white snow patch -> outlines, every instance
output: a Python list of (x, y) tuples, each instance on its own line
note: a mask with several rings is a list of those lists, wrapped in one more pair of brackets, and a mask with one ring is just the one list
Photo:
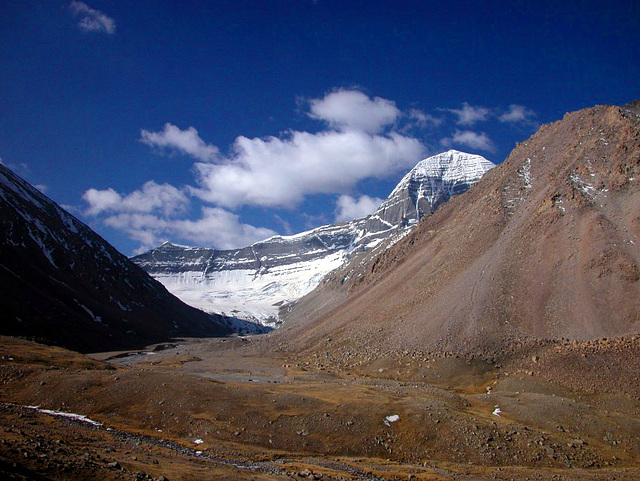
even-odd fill
[(400, 420), (400, 416), (396, 414), (392, 415), (390, 415), (385, 417), (383, 422), (384, 422), (385, 425), (390, 426), (391, 424)]
[(77, 234), (79, 232), (73, 220), (66, 212), (59, 208), (55, 209), (57, 210), (59, 216), (63, 222), (72, 233)]
[(174, 295), (189, 305), (211, 313), (217, 313), (254, 322), (276, 328), (280, 323), (278, 315), (281, 306), (296, 300), (313, 290), (328, 273), (346, 263), (348, 252), (344, 250), (337, 250), (319, 258), (271, 267), (265, 270), (243, 269), (204, 272), (200, 271), (191, 271), (167, 274), (163, 273), (153, 273), (154, 278), (159, 281)]
[(64, 417), (91, 424), (95, 426), (102, 426), (102, 424), (87, 417), (83, 415), (78, 414), (59, 411), (56, 410), (40, 409), (39, 406), (25, 406), (26, 408), (35, 410), (42, 413), (60, 417)]
[(193, 442), (194, 444), (199, 445), (204, 443), (205, 442), (201, 439), (195, 439)]
[(99, 323), (101, 324), (103, 323), (101, 317), (102, 316), (97, 316), (87, 307), (83, 305), (76, 300), (76, 303), (84, 310), (89, 314), (94, 321)]
[(593, 200), (598, 193), (599, 193), (597, 189), (592, 185), (584, 181), (576, 174), (572, 174), (570, 177), (571, 181), (576, 184), (581, 191), (589, 198)]
[(532, 186), (532, 181), (530, 167), (531, 169), (531, 159), (528, 157), (525, 163), (518, 171), (518, 175), (522, 178), (524, 182), (524, 187), (529, 190)]
[(42, 239), (37, 236), (29, 229), (29, 235), (40, 248), (43, 254), (54, 267), (58, 268), (54, 261), (52, 257), (52, 250), (48, 248)]
[(124, 311), (131, 311), (131, 309), (124, 305), (116, 299), (112, 298), (112, 302), (116, 303), (121, 310)]
[(494, 415), (500, 417), (501, 409), (497, 406), (495, 406), (495, 408), (492, 413)]

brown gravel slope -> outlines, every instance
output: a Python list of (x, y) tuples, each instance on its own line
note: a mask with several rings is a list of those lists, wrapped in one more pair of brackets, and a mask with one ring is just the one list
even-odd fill
[[(638, 384), (640, 338), (612, 341), (550, 342), (521, 346), (521, 355), (501, 365), (459, 356), (410, 353), (379, 356), (373, 362), (326, 366), (303, 359), (248, 356), (245, 347), (256, 339), (193, 339), (123, 356), (92, 355), (121, 365), (99, 362), (73, 352), (0, 336), (0, 479), (238, 480), (295, 479), (350, 480), (547, 480), (640, 480), (640, 398)], [(100, 426), (37, 410), (32, 406), (88, 416)]]
[(530, 338), (564, 338), (585, 340), (640, 332), (640, 101), (623, 107), (599, 106), (567, 114), (561, 121), (545, 125), (527, 141), (517, 146), (504, 163), (488, 173), (474, 188), (441, 207), (435, 214), (425, 218), (412, 234), (372, 262), (351, 265), (327, 279), (320, 288), (301, 300), (293, 309), (282, 331), (271, 337), (287, 349), (304, 351), (330, 338), (361, 351), (372, 349), (443, 349), (472, 352), (499, 349), (505, 342)]

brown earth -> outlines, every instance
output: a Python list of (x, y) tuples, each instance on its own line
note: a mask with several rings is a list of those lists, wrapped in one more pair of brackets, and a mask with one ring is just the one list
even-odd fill
[[(415, 231), (375, 260), (362, 256), (294, 306), (283, 328), (268, 335), (245, 338), (176, 341), (137, 353), (105, 353), (88, 356), (7, 337), (0, 339), (0, 474), (7, 479), (499, 479), (640, 480), (640, 248), (640, 103), (624, 107), (597, 107), (566, 115), (564, 120), (545, 126), (470, 190), (423, 220)], [(102, 426), (50, 415), (28, 406), (86, 415)]]
[(640, 101), (624, 107), (600, 106), (565, 115), (562, 120), (542, 127), (532, 138), (517, 146), (505, 162), (488, 172), (473, 188), (440, 207), (434, 214), (425, 218), (413, 232), (376, 259), (359, 258), (327, 278), (321, 287), (293, 306), (282, 329), (273, 338), (272, 348), (295, 352), (322, 351), (327, 338), (362, 356), (373, 351), (419, 349), (473, 353), (493, 353), (507, 343), (536, 339), (594, 339), (639, 333), (640, 325)]
[[(637, 479), (640, 475), (640, 394), (638, 384), (640, 340), (631, 338), (592, 342), (551, 342), (515, 345), (501, 364), (486, 359), (414, 351), (384, 355), (368, 362), (346, 356), (272, 357), (257, 356), (252, 346), (260, 339), (189, 340), (147, 353), (84, 355), (5, 337), (0, 339), (0, 472), (5, 479), (196, 479), (318, 479)], [(49, 415), (24, 406), (32, 406), (80, 414), (102, 423), (102, 427)], [(398, 414), (400, 420), (384, 424), (385, 417)], [(500, 417), (492, 414), (498, 405)]]

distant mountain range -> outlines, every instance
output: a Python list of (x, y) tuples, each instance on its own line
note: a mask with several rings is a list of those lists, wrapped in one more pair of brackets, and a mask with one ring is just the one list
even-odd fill
[(164, 287), (86, 226), (0, 163), (0, 334), (27, 337), (41, 342), (55, 344), (83, 352), (141, 347), (154, 342), (165, 341), (176, 336), (215, 336), (229, 333), (235, 321), (202, 312), (185, 304), (168, 292)]
[(221, 250), (180, 246), (168, 243), (131, 259), (186, 303), (209, 312), (216, 312), (273, 327), (281, 325), (280, 310), (316, 288), (328, 273), (342, 266), (363, 252), (379, 253), (408, 233), (424, 215), (432, 212), (455, 195), (466, 191), (495, 165), (481, 156), (451, 150), (422, 160), (406, 175), (373, 215), (344, 223), (324, 226), (292, 236), (276, 236), (241, 249)]
[(327, 339), (351, 355), (383, 351), (414, 350), (445, 350), (475, 354), (502, 352), (517, 343), (538, 339), (594, 339), (640, 333), (640, 101), (622, 107), (598, 106), (568, 114), (561, 120), (544, 126), (528, 140), (519, 144), (505, 161), (485, 175), (470, 191), (447, 202), (403, 239), (378, 256), (351, 262), (329, 274), (318, 288), (298, 301), (287, 315), (283, 326), (269, 338), (292, 351), (328, 353)]
[[(622, 107), (600, 106), (568, 114), (560, 121), (544, 126), (497, 167), (481, 157), (451, 150), (424, 160), (406, 175), (373, 215), (345, 223), (326, 226), (292, 236), (277, 236), (241, 249), (222, 251), (165, 244), (130, 261), (82, 223), (0, 163), (0, 334), (20, 336), (85, 352), (135, 348), (179, 336), (215, 336), (238, 332), (260, 332), (285, 323), (264, 340), (265, 349), (329, 354), (327, 341), (352, 355), (382, 351), (441, 350), (482, 355), (503, 350), (516, 343), (544, 339), (592, 339), (640, 333), (640, 101)], [(190, 307), (168, 292), (167, 288), (185, 301), (210, 313)]]

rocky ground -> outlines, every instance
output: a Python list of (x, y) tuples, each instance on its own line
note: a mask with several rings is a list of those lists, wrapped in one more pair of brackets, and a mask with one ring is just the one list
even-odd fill
[[(511, 346), (503, 352), (472, 356), (427, 352), (371, 352), (367, 357), (354, 357), (347, 346), (332, 346), (296, 357), (259, 354), (259, 338), (184, 340), (151, 348), (141, 353), (105, 353), (88, 356), (5, 337), (0, 339), (0, 469), (3, 479), (552, 479), (640, 479), (640, 446), (639, 339), (629, 338), (582, 342), (540, 341)], [(32, 408), (85, 415), (96, 424)]]

